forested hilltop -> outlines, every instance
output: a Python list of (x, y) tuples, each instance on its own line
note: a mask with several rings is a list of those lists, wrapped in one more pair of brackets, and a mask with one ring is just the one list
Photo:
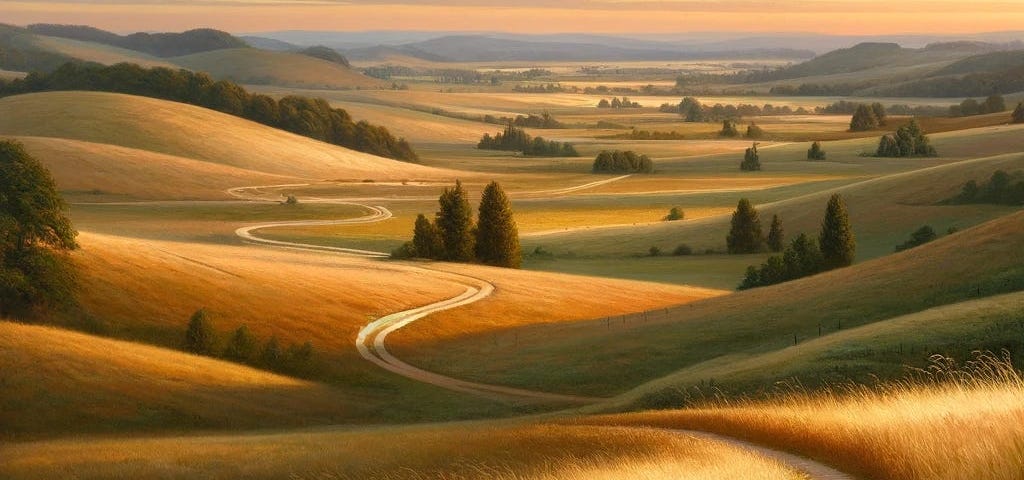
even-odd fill
[(250, 93), (240, 86), (230, 81), (213, 81), (207, 74), (159, 67), (148, 69), (132, 64), (120, 64), (108, 66), (67, 63), (51, 73), (31, 73), (27, 77), (7, 82), (0, 80), (0, 96), (46, 91), (84, 90), (132, 94), (186, 103), (216, 110), (311, 138), (363, 152), (403, 161), (415, 162), (419, 159), (408, 142), (391, 134), (386, 128), (363, 121), (355, 122), (345, 110), (332, 107), (323, 99), (289, 95), (278, 100), (265, 95)]

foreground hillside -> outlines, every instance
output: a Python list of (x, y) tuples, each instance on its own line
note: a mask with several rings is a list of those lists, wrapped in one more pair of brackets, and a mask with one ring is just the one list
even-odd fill
[(335, 146), (200, 107), (150, 98), (99, 92), (48, 92), (0, 98), (0, 109), (9, 114), (0, 117), (0, 135), (63, 138), (143, 150), (268, 174), (315, 179), (399, 179), (452, 177), (448, 171), (391, 160)]

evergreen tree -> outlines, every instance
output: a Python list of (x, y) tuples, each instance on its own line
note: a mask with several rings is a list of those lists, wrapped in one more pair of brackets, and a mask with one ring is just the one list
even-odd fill
[(745, 136), (746, 138), (755, 139), (761, 139), (764, 135), (764, 131), (760, 127), (753, 123), (751, 123), (747, 128)]
[(260, 353), (259, 360), (260, 364), (269, 369), (274, 370), (278, 370), (282, 367), (284, 358), (279, 342), (275, 334), (267, 342)]
[(435, 223), (440, 233), (444, 249), (442, 259), (453, 261), (469, 261), (473, 259), (474, 254), (472, 228), (472, 213), (467, 193), (458, 179), (454, 188), (446, 188), (439, 199), (440, 209), (437, 213)]
[(184, 343), (184, 349), (193, 353), (212, 356), (216, 351), (216, 337), (205, 309), (200, 309), (193, 314), (190, 319), (187, 330)]
[(489, 265), (513, 268), (518, 268), (521, 263), (521, 254), (517, 227), (514, 219), (510, 201), (498, 183), (492, 181), (484, 190), (478, 212), (475, 249), (476, 257), (481, 262)]
[(256, 352), (256, 339), (245, 325), (241, 325), (234, 333), (231, 338), (225, 351), (224, 356), (229, 359), (240, 362), (247, 362), (253, 359)]
[(891, 135), (883, 135), (880, 140), (879, 145), (876, 151), (876, 157), (901, 157), (900, 149), (895, 138)]
[(416, 257), (429, 259), (437, 259), (442, 257), (444, 250), (444, 245), (441, 235), (437, 226), (422, 214), (418, 214), (415, 224), (413, 240), (412, 239), (414, 254)]
[(757, 149), (757, 143), (754, 143), (751, 148), (746, 149), (744, 159), (741, 163), (740, 168), (743, 171), (757, 171), (761, 170), (761, 164), (759, 160), (759, 155)]
[(724, 120), (723, 123), (722, 129), (719, 133), (720, 136), (727, 137), (737, 137), (739, 134), (736, 124), (733, 120)]
[(998, 113), (1006, 111), (1006, 106), (1004, 97), (997, 94), (993, 94), (986, 98), (985, 102), (981, 105), (984, 111), (983, 113)]
[(845, 203), (839, 194), (833, 194), (828, 203), (819, 238), (820, 249), (823, 256), (823, 267), (827, 270), (851, 265), (855, 257), (856, 251), (856, 242), (854, 233), (850, 224)]
[(774, 252), (781, 252), (784, 246), (784, 233), (779, 216), (774, 214), (773, 216), (768, 236), (766, 240), (768, 247)]
[(826, 160), (826, 153), (821, 147), (819, 142), (815, 141), (812, 145), (807, 154), (807, 160)]
[(761, 227), (758, 212), (747, 199), (743, 198), (738, 203), (737, 208), (732, 217), (730, 231), (727, 237), (727, 251), (731, 254), (757, 253), (761, 251), (763, 240)]
[(875, 114), (874, 110), (871, 106), (864, 104), (860, 104), (856, 109), (850, 123), (850, 131), (854, 132), (871, 130), (877, 128), (879, 125), (879, 121)]
[(1024, 102), (1020, 102), (1013, 112), (1011, 117), (1012, 123), (1024, 123)]
[(876, 102), (871, 105), (872, 112), (874, 115), (878, 126), (887, 126), (887, 113), (885, 107), (880, 103)]

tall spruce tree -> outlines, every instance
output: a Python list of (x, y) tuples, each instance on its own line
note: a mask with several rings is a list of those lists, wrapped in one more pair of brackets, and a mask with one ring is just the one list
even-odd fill
[(444, 244), (439, 230), (437, 226), (422, 214), (419, 214), (415, 222), (414, 230), (414, 234), (412, 242), (415, 256), (420, 258), (435, 259), (441, 258), (444, 252)]
[(190, 319), (185, 337), (184, 346), (185, 350), (193, 353), (211, 356), (215, 354), (216, 348), (216, 337), (211, 323), (205, 310), (201, 309), (193, 314)]
[(850, 223), (845, 203), (839, 194), (833, 194), (828, 203), (819, 238), (819, 244), (823, 259), (823, 267), (827, 270), (851, 265), (855, 257), (856, 251), (856, 239)]
[(781, 221), (778, 215), (773, 215), (772, 221), (770, 227), (769, 233), (766, 240), (768, 247), (774, 252), (779, 252), (783, 250), (784, 246), (784, 233)]
[(751, 148), (746, 149), (745, 152), (744, 158), (740, 165), (740, 169), (743, 171), (761, 171), (761, 165), (757, 148), (758, 143), (754, 143)]
[(458, 179), (454, 188), (446, 188), (439, 199), (440, 208), (436, 215), (436, 224), (440, 233), (444, 250), (442, 259), (453, 261), (470, 261), (474, 258), (472, 213), (467, 193)]
[(879, 121), (874, 110), (871, 106), (864, 104), (859, 104), (851, 120), (849, 130), (853, 132), (871, 130), (877, 128), (879, 125)]
[(732, 217), (730, 231), (727, 237), (727, 251), (731, 254), (755, 253), (761, 251), (763, 240), (762, 231), (758, 213), (748, 199), (744, 198), (738, 202), (737, 208)]
[(476, 257), (480, 262), (490, 265), (513, 268), (518, 268), (521, 263), (521, 254), (517, 226), (513, 216), (513, 212), (508, 198), (498, 183), (492, 181), (484, 190), (478, 212), (475, 249)]

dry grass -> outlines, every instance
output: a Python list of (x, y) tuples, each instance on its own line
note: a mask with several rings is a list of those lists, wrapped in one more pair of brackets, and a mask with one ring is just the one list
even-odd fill
[(171, 58), (174, 63), (193, 70), (206, 72), (216, 78), (231, 79), (243, 83), (271, 84), (313, 88), (378, 88), (384, 83), (377, 79), (365, 76), (352, 69), (327, 61), (296, 53), (270, 51), (251, 48), (237, 48), (216, 50)]
[(84, 200), (94, 201), (110, 198), (121, 200), (126, 198), (147, 200), (162, 199), (217, 199), (232, 198), (225, 192), (229, 188), (242, 185), (277, 184), (302, 181), (294, 177), (262, 173), (229, 166), (113, 145), (47, 137), (15, 137), (14, 139), (23, 143), (31, 154), (42, 161), (49, 170), (63, 192), (77, 195)]
[(769, 403), (714, 406), (689, 410), (644, 413), (590, 420), (586, 423), (700, 429), (738, 437), (824, 460), (848, 472), (870, 478), (906, 480), (984, 478), (994, 480), (1020, 479), (1024, 468), (1024, 381), (1007, 361), (995, 356), (981, 355), (961, 368), (946, 358), (938, 358), (931, 368), (922, 372), (919, 377), (880, 388), (849, 387), (848, 391), (816, 396), (799, 395)]
[(0, 450), (9, 460), (0, 465), (0, 476), (23, 479), (48, 478), (74, 473), (75, 478), (262, 478), (414, 480), (425, 479), (569, 480), (633, 478), (655, 480), (667, 479), (720, 480), (740, 478), (756, 480), (797, 480), (804, 476), (762, 456), (719, 443), (660, 430), (610, 427), (449, 425), (345, 432), (313, 432), (234, 436), (121, 440), (73, 440), (0, 446)]
[(320, 385), (277, 375), (235, 364), (164, 349), (51, 328), (0, 321), (0, 361), (4, 394), (0, 396), (0, 437), (23, 438), (49, 433), (112, 432), (127, 428), (184, 431), (191, 429), (299, 426), (348, 419), (364, 412), (365, 398)]
[(501, 129), (501, 126), (463, 120), (407, 109), (389, 106), (350, 102), (332, 102), (333, 106), (345, 109), (356, 119), (386, 126), (394, 134), (415, 143), (453, 143), (476, 144), (485, 133), (493, 134)]
[(82, 61), (99, 63), (105, 65), (111, 65), (119, 63), (133, 63), (145, 67), (164, 67), (176, 69), (181, 67), (162, 59), (140, 52), (107, 45), (64, 38), (38, 35), (33, 35), (32, 43), (39, 47), (72, 57)]
[(453, 178), (453, 172), (385, 159), (335, 146), (200, 107), (150, 98), (98, 92), (50, 92), (0, 98), (0, 109), (9, 114), (0, 117), (0, 135), (53, 137), (116, 145), (240, 168), (268, 174), (320, 179), (339, 178), (366, 179)]

